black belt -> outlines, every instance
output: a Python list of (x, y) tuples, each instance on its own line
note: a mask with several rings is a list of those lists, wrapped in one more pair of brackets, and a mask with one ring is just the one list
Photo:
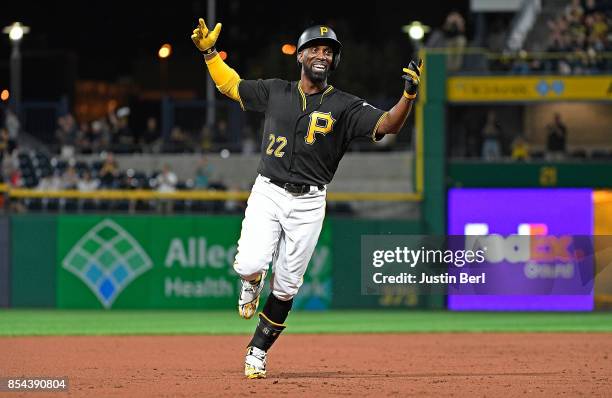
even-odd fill
[[(270, 180), (271, 183), (280, 187), (286, 190), (287, 192), (295, 194), (302, 194), (309, 193), (312, 185), (302, 184), (297, 184), (285, 182)], [(319, 190), (324, 190), (324, 185), (316, 185)]]

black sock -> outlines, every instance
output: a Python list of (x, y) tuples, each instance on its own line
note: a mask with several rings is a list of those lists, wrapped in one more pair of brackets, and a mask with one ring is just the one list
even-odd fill
[(283, 324), (287, 318), (290, 311), (293, 303), (293, 299), (286, 301), (281, 300), (276, 297), (272, 292), (268, 297), (264, 307), (262, 311), (266, 316), (270, 320), (275, 323), (279, 324)]

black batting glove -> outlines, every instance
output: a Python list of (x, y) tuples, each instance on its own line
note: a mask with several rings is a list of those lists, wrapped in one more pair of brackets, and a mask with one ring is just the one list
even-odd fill
[(401, 77), (405, 80), (405, 89), (403, 94), (405, 98), (412, 99), (416, 98), (417, 91), (420, 81), (420, 76), (423, 69), (423, 60), (419, 58), (418, 65), (414, 60), (410, 61), (408, 68), (403, 68), (403, 72), (406, 74)]

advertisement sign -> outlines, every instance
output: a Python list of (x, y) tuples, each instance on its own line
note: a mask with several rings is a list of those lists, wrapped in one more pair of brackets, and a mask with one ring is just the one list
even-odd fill
[(612, 76), (606, 76), (486, 76), (472, 77), (458, 76), (447, 79), (447, 100), (453, 102), (502, 102), (525, 101), (544, 101), (548, 102), (556, 100), (560, 101), (577, 100), (612, 100)]
[(600, 238), (596, 240), (597, 245), (596, 250), (596, 271), (597, 275), (595, 287), (595, 295), (596, 307), (599, 309), (612, 309), (612, 250), (607, 243), (612, 239), (612, 191), (599, 190), (593, 193), (595, 229), (595, 234)]
[[(579, 272), (569, 271), (566, 263), (559, 262), (558, 256), (537, 259), (544, 261), (519, 262), (512, 258), (512, 254), (524, 252), (518, 246), (527, 247), (528, 260), (532, 260), (535, 248), (547, 247), (553, 253), (558, 253), (560, 248), (584, 248), (591, 242), (577, 237), (582, 236), (590, 237), (593, 233), (593, 216), (592, 191), (588, 189), (450, 189), (448, 201), (448, 235), (463, 235), (482, 246), (511, 243), (513, 239), (522, 244), (510, 245), (507, 251), (497, 249), (496, 253), (511, 253), (495, 260), (494, 280), (489, 280), (489, 291), (496, 286), (496, 294), (448, 294), (448, 305), (451, 310), (561, 310), (585, 311), (592, 310), (594, 303), (592, 293), (575, 295), (563, 294), (519, 295), (506, 295), (509, 285), (512, 291), (522, 286), (529, 287), (531, 292), (536, 287), (541, 287), (541, 291), (550, 291), (551, 282), (560, 291), (567, 291), (573, 286), (580, 288), (585, 281), (593, 281), (592, 269), (582, 264)], [(553, 272), (541, 272), (533, 267), (534, 263), (549, 270), (554, 268)], [(526, 241), (525, 236), (532, 237)]]
[[(195, 217), (83, 216), (60, 216), (58, 220), (58, 275), (57, 304), (59, 308), (182, 308), (230, 309), (236, 307), (239, 285), (239, 279), (232, 267), (237, 248), (242, 218), (233, 216)], [(294, 308), (328, 308), (331, 298), (331, 232), (324, 228)]]
[(57, 216), (46, 214), (17, 214), (10, 217), (10, 307), (39, 308), (43, 307), (52, 308), (56, 307), (57, 283)]

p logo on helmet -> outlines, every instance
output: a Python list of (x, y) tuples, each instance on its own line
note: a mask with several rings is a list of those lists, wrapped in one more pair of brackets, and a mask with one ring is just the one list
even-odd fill
[[(333, 52), (333, 61), (330, 69), (334, 70), (337, 68), (340, 61), (342, 46), (333, 29), (327, 26), (321, 25), (316, 25), (308, 28), (300, 35), (297, 45), (297, 50), (298, 54), (304, 49), (319, 43), (324, 43), (332, 48)], [(298, 65), (300, 62), (298, 59)]]

